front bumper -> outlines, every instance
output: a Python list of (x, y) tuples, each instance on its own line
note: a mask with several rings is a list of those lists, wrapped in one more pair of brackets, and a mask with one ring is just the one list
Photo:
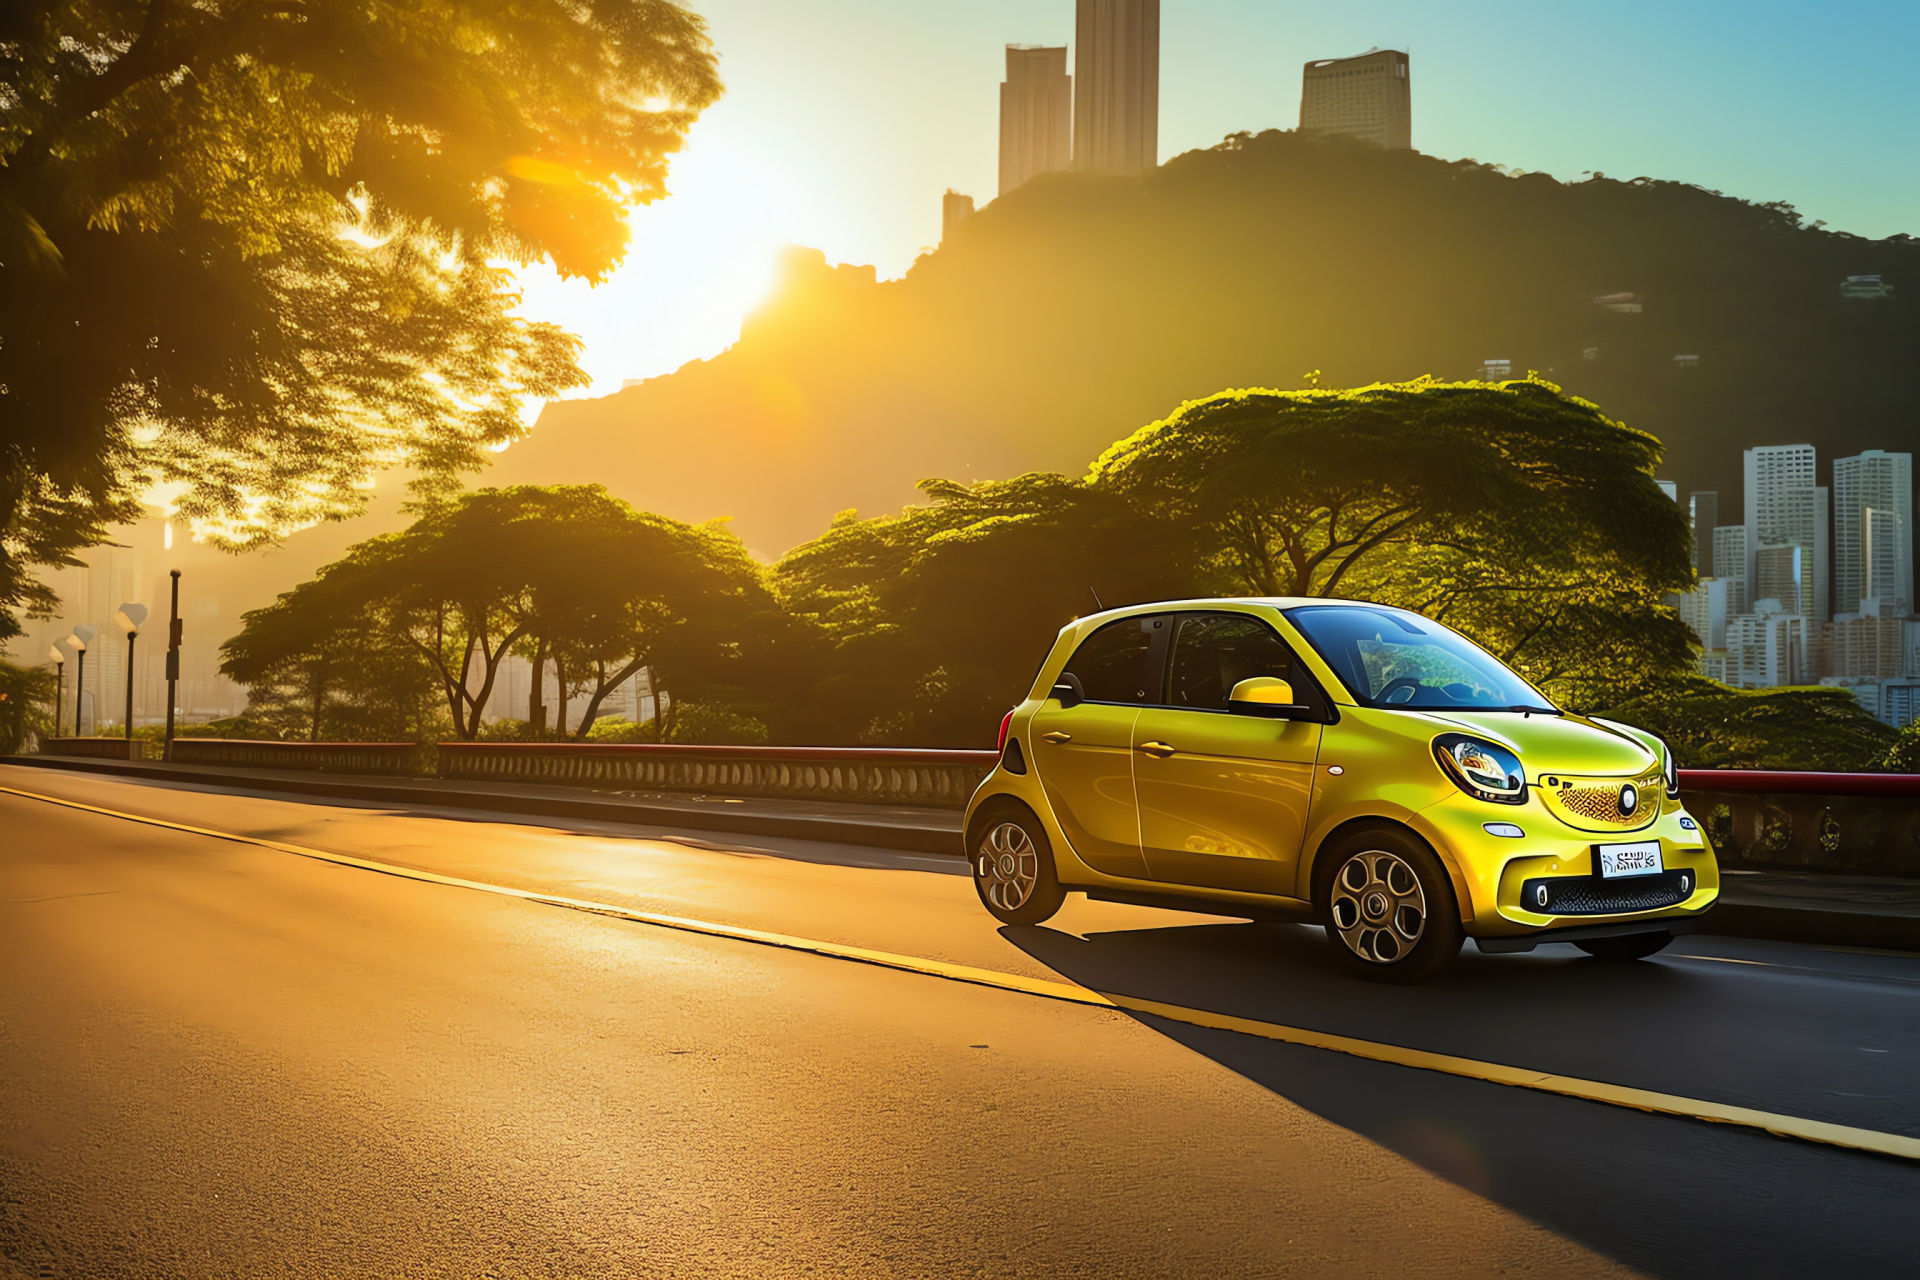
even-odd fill
[[(1462, 795), (1441, 801), (1417, 815), (1423, 834), (1449, 862), (1464, 895), (1462, 910), (1465, 932), (1477, 939), (1518, 939), (1547, 930), (1572, 929), (1587, 930), (1660, 921), (1692, 921), (1717, 900), (1720, 888), (1719, 867), (1703, 831), (1676, 800), (1666, 800), (1654, 821), (1635, 830), (1610, 833), (1583, 831), (1563, 823), (1533, 796), (1525, 805), (1495, 805)], [(1660, 876), (1602, 881), (1595, 873), (1593, 847), (1597, 844), (1659, 840), (1664, 871)], [(1487, 824), (1510, 824), (1524, 832), (1519, 838), (1489, 834)]]

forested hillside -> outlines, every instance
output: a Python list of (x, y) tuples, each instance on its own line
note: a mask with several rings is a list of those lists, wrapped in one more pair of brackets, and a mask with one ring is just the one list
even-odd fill
[[(817, 533), (837, 509), (894, 510), (927, 475), (972, 481), (1046, 468), (1076, 473), (1109, 443), (1187, 400), (1232, 387), (1296, 387), (1316, 369), (1324, 387), (1475, 373), (1488, 358), (1510, 359), (1515, 377), (1534, 369), (1668, 446), (1662, 474), (1688, 488), (1719, 488), (1723, 522), (1737, 517), (1740, 447), (1811, 439), (1826, 459), (1866, 447), (1911, 447), (1920, 429), (1920, 394), (1908, 372), (1920, 342), (1920, 243), (1904, 236), (1876, 242), (1802, 223), (1795, 211), (1668, 182), (1597, 177), (1580, 182), (1268, 133), (1181, 156), (1147, 176), (1053, 173), (986, 207), (899, 281), (874, 284), (871, 272), (792, 254), (779, 290), (728, 352), (607, 398), (549, 405), (532, 438), (501, 457), (487, 483), (599, 481), (638, 505), (688, 520), (727, 515), (755, 551), (775, 554)], [(1873, 299), (1843, 297), (1843, 278), (1879, 273), (1898, 293)], [(1612, 310), (1594, 298), (1636, 293), (1640, 311)]]

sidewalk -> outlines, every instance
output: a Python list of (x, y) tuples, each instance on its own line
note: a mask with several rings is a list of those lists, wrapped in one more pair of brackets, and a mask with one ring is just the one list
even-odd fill
[[(683, 794), (603, 791), (571, 787), (469, 783), (426, 778), (380, 777), (36, 756), (10, 756), (4, 763), (186, 784), (403, 806), (451, 807), (495, 813), (564, 817), (815, 840), (962, 857), (959, 810)], [(1885, 879), (1831, 874), (1726, 869), (1721, 902), (1700, 922), (1699, 933), (1876, 949), (1920, 951), (1920, 880)]]

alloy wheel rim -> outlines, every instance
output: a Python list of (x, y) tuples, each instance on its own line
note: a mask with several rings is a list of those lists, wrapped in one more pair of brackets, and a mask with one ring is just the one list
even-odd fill
[(1373, 850), (1354, 854), (1336, 872), (1330, 910), (1335, 929), (1350, 952), (1370, 963), (1386, 965), (1402, 960), (1414, 950), (1424, 933), (1427, 917), (1426, 899), (1417, 874), (1409, 863), (1389, 851)]
[(990, 905), (1005, 911), (1016, 910), (1025, 904), (1033, 894), (1038, 879), (1038, 853), (1028, 833), (1016, 822), (1003, 822), (993, 827), (979, 846), (974, 859), (974, 871), (983, 895)]

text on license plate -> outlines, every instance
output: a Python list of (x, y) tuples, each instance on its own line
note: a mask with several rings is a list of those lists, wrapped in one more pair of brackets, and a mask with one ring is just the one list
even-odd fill
[(1663, 871), (1660, 843), (1656, 840), (1623, 844), (1599, 845), (1594, 846), (1599, 873), (1603, 880), (1657, 874)]

